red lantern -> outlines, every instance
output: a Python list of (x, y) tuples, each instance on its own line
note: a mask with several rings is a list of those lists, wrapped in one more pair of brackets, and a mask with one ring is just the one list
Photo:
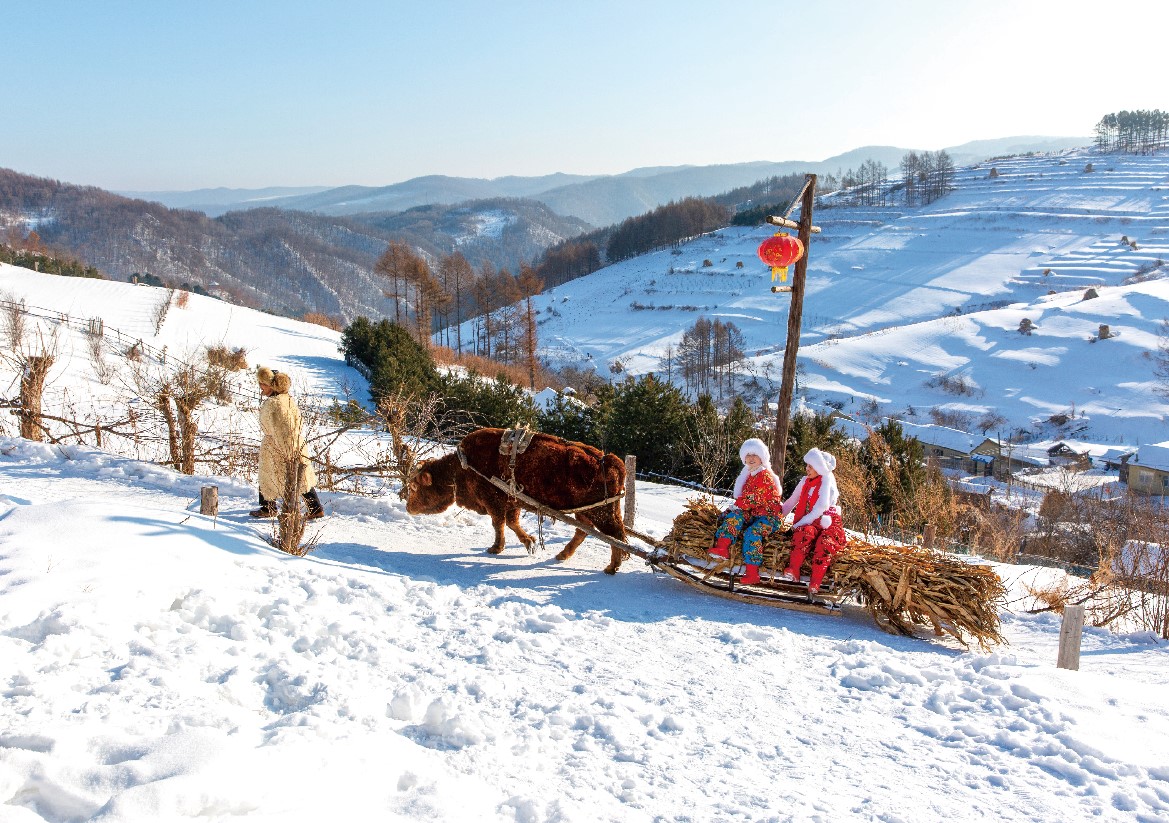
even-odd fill
[(787, 268), (802, 257), (804, 253), (803, 245), (800, 240), (785, 233), (779, 232), (763, 241), (758, 250), (758, 255), (763, 262), (771, 267), (773, 282), (778, 274), (782, 283), (787, 280)]

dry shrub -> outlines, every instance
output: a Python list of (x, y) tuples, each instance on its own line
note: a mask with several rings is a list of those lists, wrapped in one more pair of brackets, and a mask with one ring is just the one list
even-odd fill
[(228, 371), (236, 371), (248, 369), (247, 350), (241, 347), (232, 349), (222, 345), (217, 346), (207, 347), (206, 358), (209, 365), (222, 368)]
[(837, 465), (833, 473), (841, 496), (841, 512), (845, 528), (861, 531), (867, 530), (876, 519), (876, 513), (872, 504), (872, 492), (875, 485), (874, 479), (865, 470), (852, 450), (842, 449), (836, 453)]
[(296, 556), (305, 556), (316, 548), (319, 538), (319, 534), (305, 540), (305, 535), (307, 523), (305, 506), (300, 490), (304, 472), (304, 462), (299, 450), (295, 450), (285, 458), (286, 462), (285, 481), (283, 489), (283, 502), (275, 523), (275, 533), (272, 541), (274, 546), (284, 552)]
[(105, 358), (105, 342), (103, 337), (95, 334), (89, 334), (87, 340), (89, 357), (95, 374), (102, 385), (110, 385), (116, 375), (116, 370)]
[(24, 343), (26, 332), (26, 312), (23, 300), (18, 301), (15, 296), (9, 293), (0, 293), (0, 299), (3, 303), (3, 333), (7, 348), (14, 352), (20, 351)]
[[(503, 374), (510, 383), (526, 388), (530, 386), (530, 373), (527, 364), (514, 364), (502, 363), (486, 357), (465, 353), (461, 355), (448, 347), (436, 346), (430, 351), (438, 365), (457, 365), (484, 375), (494, 375)], [(542, 366), (537, 366), (535, 378), (535, 391), (552, 386), (556, 387), (560, 384), (555, 375)]]
[(1070, 580), (1065, 574), (1061, 579), (1042, 583), (1030, 583), (1024, 584), (1024, 590), (1036, 605), (1029, 612), (1036, 613), (1046, 611), (1055, 611), (1062, 612), (1072, 596)]
[(336, 331), (342, 331), (345, 327), (344, 321), (339, 317), (317, 312), (307, 312), (302, 315), (302, 321), (321, 326)]
[(1015, 562), (1024, 538), (1027, 516), (1025, 511), (992, 504), (985, 507), (965, 502), (956, 503), (956, 531), (960, 540), (979, 548), (982, 553), (1002, 562)]
[(188, 307), (190, 298), (190, 292), (184, 290), (180, 290), (176, 292), (175, 303), (176, 306), (181, 309), (185, 309)]

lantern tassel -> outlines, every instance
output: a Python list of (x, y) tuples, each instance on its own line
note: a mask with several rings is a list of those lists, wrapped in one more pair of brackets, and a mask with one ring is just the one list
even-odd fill
[(788, 274), (788, 267), (771, 267), (772, 281), (773, 283), (777, 278), (782, 282), (786, 282)]

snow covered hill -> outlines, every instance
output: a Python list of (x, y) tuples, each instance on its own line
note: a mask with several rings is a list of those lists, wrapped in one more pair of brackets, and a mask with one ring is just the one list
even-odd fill
[[(345, 365), (339, 352), (340, 334), (327, 328), (233, 305), (213, 298), (114, 281), (58, 277), (0, 263), (0, 300), (24, 304), (33, 314), (59, 314), (76, 321), (101, 320), (106, 334), (106, 358), (124, 363), (125, 342), (139, 340), (157, 350), (166, 350), (171, 357), (194, 363), (204, 358), (207, 347), (243, 348), (251, 366), (263, 364), (291, 374), (296, 392), (323, 397), (343, 397), (348, 391), (364, 401), (368, 386), (359, 373)], [(44, 328), (57, 334), (58, 364), (51, 372), (46, 400), (67, 393), (83, 398), (110, 396), (118, 388), (101, 385), (92, 367), (87, 335), (61, 325), (49, 324)], [(0, 396), (15, 395), (15, 375), (9, 368)], [(250, 375), (240, 375), (241, 388), (254, 392)], [(163, 322), (157, 323), (162, 305), (167, 305)]]
[[(822, 207), (813, 216), (822, 231), (811, 244), (800, 356), (803, 390), (811, 403), (836, 403), (927, 423), (933, 407), (968, 419), (971, 428), (986, 416), (1003, 416), (1002, 435), (1017, 429), (1045, 437), (1052, 415), (1076, 416), (1063, 435), (1096, 442), (1138, 444), (1166, 440), (1168, 404), (1153, 395), (1152, 359), (1160, 322), (1169, 315), (1169, 185), (1169, 156), (1123, 156), (1083, 150), (998, 160), (959, 170), (956, 191), (928, 206), (913, 208)], [(538, 301), (542, 352), (556, 363), (594, 363), (602, 373), (617, 359), (632, 373), (661, 372), (663, 355), (700, 316), (734, 322), (744, 333), (750, 371), (771, 387), (778, 387), (790, 297), (770, 292), (770, 274), (754, 252), (771, 230), (730, 228), (669, 249), (625, 261), (546, 292)], [(1023, 318), (1035, 324), (1030, 336), (1018, 331)], [(1111, 337), (1097, 341), (1101, 325), (1109, 326)], [(1084, 300), (1088, 287), (1100, 298)]]
[[(1167, 648), (1150, 634), (1085, 630), (1081, 672), (1055, 669), (1059, 617), (1027, 614), (1027, 586), (1052, 580), (1053, 571), (997, 565), (1012, 593), (1001, 627), (1010, 644), (983, 654), (929, 634), (906, 639), (881, 633), (861, 607), (848, 604), (839, 616), (812, 615), (729, 602), (703, 595), (631, 559), (615, 578), (601, 573), (610, 551), (590, 539), (567, 564), (551, 560), (571, 534), (559, 524), (543, 524), (545, 548), (486, 556), (490, 524), (466, 510), (410, 518), (391, 487), (372, 497), (325, 492), (328, 518), (313, 525), (318, 547), (304, 559), (283, 555), (267, 544), (268, 527), (247, 517), (256, 490), (245, 478), (181, 475), (153, 463), (78, 446), (37, 444), (0, 435), (0, 821), (15, 823), (344, 819), (508, 822), (786, 820), (933, 823), (939, 819), (1151, 821), (1169, 819), (1169, 714), (1164, 705)], [(207, 345), (246, 346), (250, 359), (290, 371), (301, 392), (327, 396), (361, 380), (341, 363), (335, 332), (197, 297), (172, 307), (154, 336), (160, 289), (49, 276), (3, 267), (0, 292), (73, 317), (97, 317), (178, 356)], [(80, 405), (109, 387), (94, 380), (83, 336), (63, 331), (54, 389)], [(660, 537), (683, 507), (688, 491), (641, 482), (638, 487), (638, 528)], [(198, 514), (199, 489), (210, 482), (221, 489), (218, 519)]]

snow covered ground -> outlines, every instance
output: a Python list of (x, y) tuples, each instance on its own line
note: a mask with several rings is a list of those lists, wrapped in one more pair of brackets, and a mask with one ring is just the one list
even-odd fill
[[(0, 817), (2, 821), (313, 820), (323, 819), (559, 821), (742, 820), (987, 821), (1169, 820), (1169, 658), (1154, 638), (1085, 630), (1081, 671), (1055, 669), (1059, 617), (1008, 612), (1002, 618), (1009, 644), (987, 655), (935, 639), (886, 636), (855, 606), (836, 618), (737, 604), (702, 595), (630, 559), (615, 578), (602, 574), (609, 550), (591, 540), (565, 565), (550, 559), (569, 535), (560, 526), (545, 526), (546, 549), (530, 557), (514, 545), (502, 556), (488, 556), (489, 525), (466, 511), (412, 519), (394, 495), (370, 499), (328, 494), (317, 550), (305, 558), (286, 557), (265, 543), (266, 528), (248, 520), (253, 489), (223, 478), (192, 477), (95, 451), (0, 439)], [(679, 489), (640, 484), (639, 527), (661, 535), (684, 502)], [(221, 516), (198, 515), (198, 488), (211, 481), (220, 485)], [(1015, 594), (1033, 571), (1001, 567)]]

